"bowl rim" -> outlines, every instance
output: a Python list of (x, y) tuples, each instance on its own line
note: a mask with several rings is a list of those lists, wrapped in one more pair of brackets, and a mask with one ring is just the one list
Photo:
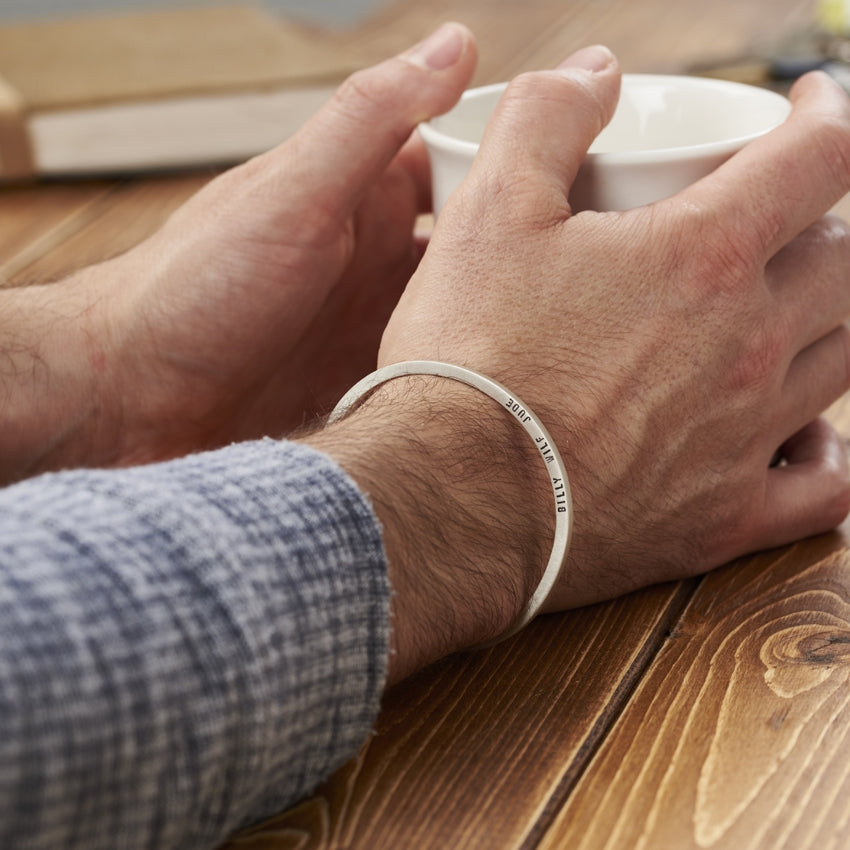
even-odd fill
[[(654, 74), (622, 74), (623, 84), (632, 85), (674, 83), (678, 85), (685, 79), (690, 87), (723, 89), (758, 97), (782, 106), (782, 118), (756, 131), (726, 139), (689, 145), (631, 151), (603, 152), (589, 152), (586, 159), (610, 165), (677, 161), (706, 156), (724, 156), (734, 152), (755, 139), (766, 134), (784, 122), (791, 110), (791, 103), (788, 98), (776, 91), (735, 81), (692, 75)], [(437, 128), (433, 122), (438, 122), (453, 110), (449, 111), (420, 124), (418, 129), (427, 146), (467, 157), (471, 160), (478, 151), (479, 143), (457, 138)], [(453, 109), (463, 101), (504, 91), (508, 85), (507, 81), (467, 89)]]

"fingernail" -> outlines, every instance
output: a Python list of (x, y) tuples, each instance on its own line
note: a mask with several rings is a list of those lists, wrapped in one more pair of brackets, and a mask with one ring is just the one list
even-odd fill
[(402, 55), (404, 59), (427, 70), (440, 71), (448, 68), (456, 63), (462, 54), (465, 42), (464, 33), (460, 27), (452, 23), (446, 23), (421, 42)]
[(558, 65), (558, 69), (577, 68), (599, 73), (609, 67), (614, 61), (614, 55), (607, 47), (600, 45), (595, 45), (580, 49)]

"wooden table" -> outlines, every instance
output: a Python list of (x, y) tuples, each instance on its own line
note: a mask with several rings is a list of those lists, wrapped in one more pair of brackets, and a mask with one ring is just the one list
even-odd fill
[[(322, 848), (499, 848), (595, 850), (602, 848), (824, 849), (850, 847), (850, 599), (850, 550), (846, 533), (838, 532), (734, 563), (700, 580), (654, 587), (607, 604), (539, 620), (513, 640), (481, 653), (448, 659), (398, 687), (388, 696), (376, 732), (357, 759), (338, 772), (312, 799), (227, 846), (259, 850)], [(575, 48), (595, 41), (609, 44), (627, 71), (674, 71), (799, 29), (809, 23), (811, 0), (456, 0), (401, 0), (348, 34), (371, 50), (389, 54), (425, 34), (437, 21), (453, 17), (467, 23), (480, 36), (481, 58), (476, 84), (507, 78), (523, 70), (551, 66)], [(208, 174), (9, 189), (0, 192), (0, 270), (7, 285), (46, 280), (125, 248), (154, 230), (165, 216), (208, 179)], [(833, 421), (850, 437), (850, 407), (842, 401), (829, 412)]]

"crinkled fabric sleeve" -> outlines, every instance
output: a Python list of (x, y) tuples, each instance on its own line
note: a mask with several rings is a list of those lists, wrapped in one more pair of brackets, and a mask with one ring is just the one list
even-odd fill
[(387, 671), (389, 590), (380, 530), (369, 504), (350, 479), (330, 459), (304, 446), (265, 440), (156, 465), (118, 471), (79, 471), (43, 476), (0, 491), (0, 848), (213, 848), (237, 828), (280, 810), (307, 792), (356, 751), (372, 729)]

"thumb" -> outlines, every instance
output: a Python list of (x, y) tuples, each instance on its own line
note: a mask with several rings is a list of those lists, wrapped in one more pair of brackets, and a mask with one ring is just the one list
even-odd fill
[[(540, 215), (561, 215), (570, 213), (566, 197), (591, 143), (612, 117), (618, 100), (621, 76), (615, 57), (606, 47), (593, 46), (582, 49), (563, 62), (556, 70), (523, 74), (509, 84), (490, 120), (470, 174), (471, 182), (480, 179), (501, 191), (510, 190), (513, 214), (529, 212), (536, 218)], [(544, 204), (548, 200), (555, 204), (554, 209)], [(532, 205), (526, 211), (524, 201)]]
[(292, 190), (289, 166), (294, 149), (303, 179), (300, 184), (310, 187), (311, 201), (321, 209), (331, 211), (341, 219), (346, 218), (357, 204), (364, 190), (380, 176), (410, 136), (416, 125), (452, 108), (471, 79), (477, 60), (477, 49), (471, 32), (459, 23), (446, 23), (413, 48), (376, 66), (356, 72), (342, 84), (332, 99), (287, 143), (279, 148), (280, 178), (288, 192)]

